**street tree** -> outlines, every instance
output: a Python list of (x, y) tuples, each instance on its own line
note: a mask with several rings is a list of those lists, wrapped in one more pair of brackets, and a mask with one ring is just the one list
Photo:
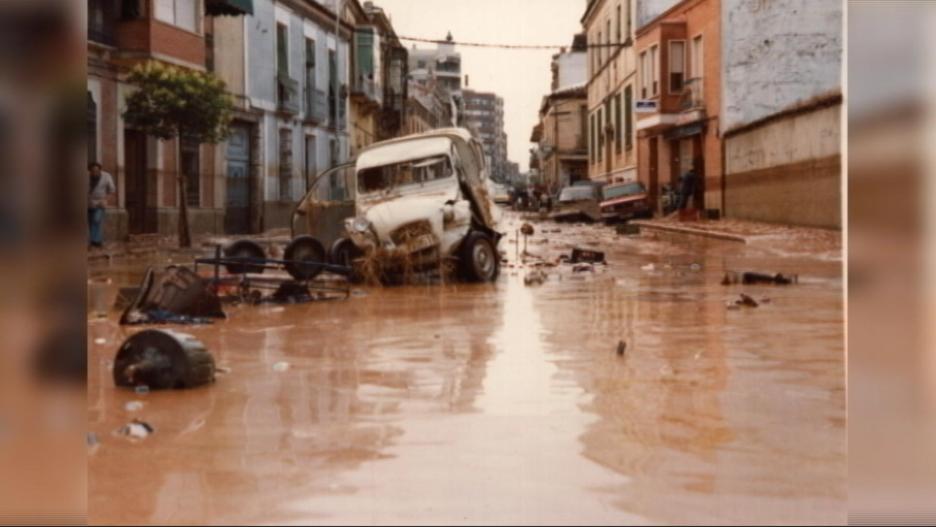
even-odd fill
[[(225, 83), (212, 74), (168, 65), (155, 61), (150, 61), (133, 67), (126, 80), (137, 88), (128, 96), (123, 116), (128, 126), (163, 140), (179, 139), (177, 146), (186, 140), (196, 144), (217, 143), (226, 139), (234, 106), (232, 98), (226, 89)], [(191, 240), (187, 204), (187, 178), (198, 174), (183, 174), (181, 167), (181, 157), (177, 151), (176, 166), (179, 194), (179, 247), (191, 247)]]

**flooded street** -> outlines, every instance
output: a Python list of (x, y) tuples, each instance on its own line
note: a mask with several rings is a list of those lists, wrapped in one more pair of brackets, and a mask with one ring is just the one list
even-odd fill
[[(551, 261), (575, 245), (606, 250), (608, 265), (574, 273), (571, 265), (548, 266), (545, 284), (526, 286), (514, 233), (521, 221), (511, 213), (499, 247), (509, 260), (496, 284), (438, 284), (387, 288), (361, 287), (348, 299), (284, 306), (225, 306), (229, 318), (211, 325), (179, 328), (202, 340), (221, 368), (215, 384), (194, 390), (142, 393), (114, 388), (110, 367), (120, 342), (139, 329), (118, 326), (119, 312), (89, 323), (89, 429), (100, 441), (88, 451), (90, 523), (421, 524), (843, 523), (846, 518), (846, 435), (841, 248), (822, 237), (799, 240), (756, 240), (750, 244), (676, 235), (619, 236), (609, 227), (538, 223), (527, 250)], [(796, 286), (720, 285), (725, 270), (795, 273), (801, 278)], [(136, 285), (143, 268), (132, 264), (90, 269), (123, 285)], [(150, 423), (155, 432), (138, 441), (114, 433), (134, 418)], [(742, 291), (762, 303), (758, 308), (726, 309)]]

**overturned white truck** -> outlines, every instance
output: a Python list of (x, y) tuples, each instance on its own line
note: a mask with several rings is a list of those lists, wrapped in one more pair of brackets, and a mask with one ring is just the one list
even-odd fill
[[(380, 279), (389, 279), (409, 270), (429, 270), (447, 261), (454, 262), (459, 275), (465, 280), (482, 282), (495, 280), (499, 271), (499, 257), (497, 246), (502, 235), (496, 230), (499, 212), (487, 190), (488, 177), (480, 144), (466, 130), (453, 128), (436, 130), (377, 143), (361, 151), (354, 162), (323, 172), (293, 214), (293, 236), (316, 233), (330, 243), (329, 259), (332, 263), (350, 265), (359, 270), (366, 266), (378, 266)], [(341, 221), (343, 232), (334, 232), (334, 223)]]

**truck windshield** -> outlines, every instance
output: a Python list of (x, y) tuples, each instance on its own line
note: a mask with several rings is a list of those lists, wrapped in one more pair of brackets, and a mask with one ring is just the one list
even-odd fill
[(362, 170), (358, 175), (358, 188), (361, 193), (371, 193), (385, 191), (393, 188), (414, 185), (420, 185), (430, 181), (448, 178), (453, 175), (450, 157), (443, 155), (439, 155), (420, 159), (373, 167)]
[(560, 202), (568, 202), (595, 199), (595, 191), (593, 187), (589, 186), (571, 186), (562, 190), (559, 199)]

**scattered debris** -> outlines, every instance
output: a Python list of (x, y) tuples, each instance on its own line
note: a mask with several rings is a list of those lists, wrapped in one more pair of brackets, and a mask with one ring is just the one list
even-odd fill
[(287, 362), (276, 362), (272, 367), (273, 370), (277, 372), (283, 372), (287, 371), (290, 367), (290, 364)]
[(592, 264), (577, 264), (572, 268), (573, 273), (586, 272), (594, 272), (594, 268)]
[(545, 272), (538, 268), (531, 271), (524, 276), (524, 282), (525, 286), (540, 285), (547, 280), (548, 276)]
[(154, 432), (155, 430), (151, 425), (138, 419), (134, 419), (134, 420), (117, 430), (117, 434), (129, 437), (135, 439), (143, 439)]
[(228, 367), (220, 366), (216, 366), (215, 371), (216, 374), (229, 374), (232, 370)]
[(725, 305), (730, 309), (736, 309), (742, 307), (750, 307), (755, 308), (759, 306), (758, 302), (748, 295), (741, 293), (738, 299), (728, 303)]
[(571, 263), (606, 263), (605, 258), (605, 253), (600, 251), (587, 249), (573, 248), (571, 254), (570, 259)]
[(129, 401), (124, 406), (125, 410), (129, 412), (133, 412), (138, 411), (142, 409), (144, 405), (144, 403), (140, 401)]
[(272, 296), (273, 301), (279, 303), (286, 303), (291, 304), (308, 302), (313, 299), (308, 286), (295, 281), (286, 281), (281, 283)]
[[(145, 385), (137, 385), (134, 389), (135, 393), (139, 394), (140, 395), (145, 395), (149, 393), (150, 391), (149, 386)], [(111, 367), (112, 371), (113, 367)]]
[(351, 296), (356, 297), (364, 297), (368, 296), (368, 292), (358, 289), (356, 289), (351, 291)]
[(123, 325), (161, 323), (209, 323), (211, 318), (225, 318), (219, 298), (207, 288), (203, 279), (188, 267), (169, 266), (162, 273), (157, 273), (151, 268), (147, 271), (138, 295), (122, 315), (119, 323)]
[(532, 225), (528, 223), (524, 223), (521, 227), (520, 232), (525, 236), (529, 236), (533, 235), (535, 231), (533, 226)]
[(765, 297), (766, 298), (762, 298), (760, 301), (761, 304), (767, 304), (772, 302), (771, 298)]
[(169, 330), (151, 329), (135, 334), (125, 341), (116, 355), (113, 373), (114, 381), (117, 386), (138, 388), (145, 385), (147, 390), (160, 389), (190, 388), (214, 381), (215, 366), (213, 357), (197, 339), (190, 335)]
[(624, 355), (626, 350), (626, 346), (627, 346), (625, 341), (621, 340), (618, 344), (617, 349), (616, 351), (618, 356), (622, 356)]
[(615, 230), (618, 235), (640, 235), (640, 226), (628, 223), (623, 223), (625, 224), (620, 224), (615, 227)]
[(690, 269), (695, 272), (697, 272), (701, 270), (701, 265), (697, 263), (693, 263), (690, 265)]
[(722, 281), (722, 285), (728, 285), (741, 283), (745, 285), (760, 284), (788, 285), (798, 283), (798, 275), (795, 274), (785, 275), (778, 273), (773, 275), (769, 274), (753, 272), (739, 272), (729, 271), (725, 273)]
[(96, 338), (93, 342), (97, 345), (103, 345), (107, 343), (107, 339), (103, 338)]
[(86, 443), (89, 448), (95, 449), (99, 445), (100, 441), (96, 433), (92, 432), (88, 432), (86, 435)]
[(642, 266), (641, 269), (645, 271), (653, 271), (655, 270), (655, 266), (653, 263), (649, 263), (649, 264)]

